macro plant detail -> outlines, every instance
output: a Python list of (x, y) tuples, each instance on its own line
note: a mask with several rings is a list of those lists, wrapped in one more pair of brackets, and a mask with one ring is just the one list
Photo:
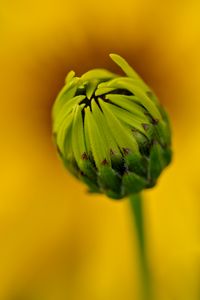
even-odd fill
[(60, 156), (64, 164), (69, 171), (88, 186), (90, 192), (103, 193), (111, 198), (118, 199), (141, 192), (145, 188), (153, 187), (162, 171), (171, 162), (171, 136), (168, 116), (153, 92), (123, 58), (116, 54), (110, 54), (111, 59), (124, 71), (125, 76), (121, 76), (104, 69), (94, 69), (87, 72), (80, 77), (75, 76), (74, 70), (68, 73), (64, 87), (58, 95), (52, 110), (53, 128), (54, 139)]
[(126, 76), (121, 76), (104, 69), (94, 69), (87, 72), (80, 77), (76, 77), (74, 71), (70, 71), (67, 76), (65, 85), (58, 95), (52, 111), (54, 141), (57, 146), (58, 152), (64, 164), (69, 171), (88, 186), (90, 192), (106, 194), (109, 198), (120, 199), (129, 196), (131, 207), (133, 213), (138, 243), (141, 280), (141, 295), (143, 300), (149, 300), (153, 299), (151, 276), (149, 269), (143, 220), (143, 203), (140, 193), (143, 189), (153, 187), (162, 171), (171, 162), (171, 135), (169, 122), (167, 114), (152, 91), (126, 61), (120, 56), (116, 54), (110, 54), (111, 59), (123, 70)]

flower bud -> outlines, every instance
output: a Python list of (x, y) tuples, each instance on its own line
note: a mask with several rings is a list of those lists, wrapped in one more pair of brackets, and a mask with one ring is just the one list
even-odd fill
[(80, 77), (76, 77), (72, 70), (66, 77), (66, 84), (58, 95), (52, 110), (53, 128), (53, 133), (58, 152), (64, 164), (69, 171), (88, 186), (90, 192), (103, 193), (112, 198), (119, 199), (131, 194), (139, 192), (145, 188), (153, 187), (162, 171), (171, 162), (171, 136), (168, 116), (152, 91), (122, 57), (111, 53), (110, 58), (125, 72), (126, 76), (120, 76), (103, 69), (94, 69), (87, 72)]

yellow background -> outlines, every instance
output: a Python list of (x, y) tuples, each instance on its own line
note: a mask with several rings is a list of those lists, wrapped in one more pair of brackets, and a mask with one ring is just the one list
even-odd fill
[(66, 172), (58, 158), (52, 142), (50, 113), (53, 101), (63, 84), (66, 73), (73, 68), (78, 76), (92, 67), (105, 67), (117, 72), (117, 67), (109, 60), (108, 53), (114, 52), (124, 56), (154, 90), (170, 114), (172, 120), (174, 157), (172, 165), (162, 175), (156, 188), (144, 193), (149, 262), (153, 275), (156, 300), (200, 300), (200, 179), (200, 116), (200, 2), (193, 0), (160, 1), (156, 0), (93, 1), (89, 0), (80, 1), (50, 1), (0, 0), (0, 126), (1, 130), (0, 157), (0, 300), (108, 300), (139, 299), (139, 281), (136, 242), (128, 200), (116, 202), (101, 196), (90, 196), (85, 191), (85, 187)]

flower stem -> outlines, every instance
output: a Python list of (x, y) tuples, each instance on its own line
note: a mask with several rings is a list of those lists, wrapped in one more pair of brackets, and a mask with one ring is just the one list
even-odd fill
[(130, 196), (130, 200), (132, 211), (134, 216), (134, 220), (138, 242), (139, 254), (140, 271), (141, 277), (141, 299), (144, 300), (152, 300), (152, 292), (150, 278), (150, 274), (149, 269), (146, 252), (146, 243), (144, 229), (143, 209), (143, 205), (142, 198), (140, 194), (134, 194)]

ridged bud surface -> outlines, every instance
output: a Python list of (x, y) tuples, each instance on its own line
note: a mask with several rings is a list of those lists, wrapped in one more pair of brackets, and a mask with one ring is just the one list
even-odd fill
[(153, 92), (123, 58), (115, 54), (109, 55), (115, 63), (119, 65), (126, 75), (120, 76), (103, 69), (93, 69), (77, 78), (72, 70), (66, 77), (66, 84), (58, 95), (53, 107), (52, 115), (53, 121), (53, 133), (59, 154), (67, 169), (76, 177), (86, 183), (91, 192), (104, 193), (111, 198), (119, 199), (131, 194), (139, 192), (145, 188), (153, 187), (162, 170), (171, 162), (171, 136), (167, 114), (161, 106)]

